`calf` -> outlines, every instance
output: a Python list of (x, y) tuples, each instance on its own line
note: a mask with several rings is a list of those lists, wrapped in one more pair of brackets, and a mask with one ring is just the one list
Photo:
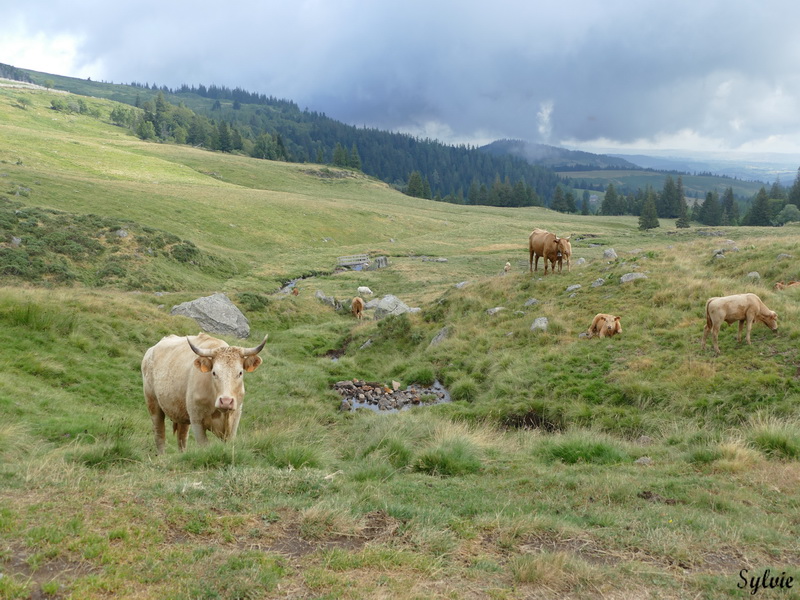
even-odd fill
[(747, 293), (722, 297), (711, 297), (706, 304), (706, 323), (703, 334), (701, 348), (705, 349), (708, 332), (712, 333), (714, 349), (716, 354), (720, 354), (718, 343), (719, 330), (722, 322), (731, 323), (738, 321), (739, 325), (738, 330), (737, 341), (741, 342), (742, 327), (747, 323), (746, 342), (751, 345), (751, 331), (754, 321), (762, 322), (774, 332), (777, 332), (777, 313), (769, 309), (756, 294)]
[(599, 313), (594, 318), (587, 332), (589, 340), (595, 336), (602, 338), (611, 337), (622, 332), (620, 317), (609, 314)]

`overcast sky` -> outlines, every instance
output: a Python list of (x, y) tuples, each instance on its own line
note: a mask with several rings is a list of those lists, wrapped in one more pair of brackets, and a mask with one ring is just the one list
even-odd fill
[(168, 86), (213, 84), (276, 96), (350, 124), (406, 132), (451, 143), (484, 144), (496, 139), (511, 138), (588, 150), (649, 148), (800, 153), (800, 4), (795, 0), (498, 0), (240, 0), (236, 2), (166, 0), (6, 0), (1, 12), (0, 62), (43, 72), (120, 83), (154, 83)]

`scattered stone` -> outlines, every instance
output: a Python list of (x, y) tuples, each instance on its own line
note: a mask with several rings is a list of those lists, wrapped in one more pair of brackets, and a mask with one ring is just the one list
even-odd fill
[(367, 408), (375, 411), (386, 412), (395, 412), (406, 409), (416, 405), (428, 405), (451, 401), (449, 393), (437, 380), (432, 386), (426, 387), (414, 384), (402, 390), (400, 382), (392, 381), (391, 387), (375, 382), (371, 382), (356, 379), (336, 382), (333, 387), (343, 399), (339, 410), (346, 411)]
[(576, 285), (572, 285), (566, 288), (566, 292), (574, 292), (580, 289), (581, 289), (582, 286), (579, 284), (574, 284)]
[(581, 257), (577, 259), (571, 264), (578, 266), (585, 264), (587, 262), (585, 258)]
[(647, 278), (646, 274), (633, 272), (631, 273), (627, 273), (620, 277), (620, 283), (626, 283), (634, 280), (641, 279), (645, 279)]
[(22, 240), (22, 239), (18, 237), (14, 236), (11, 241), (12, 246), (17, 247), (21, 246)]
[(373, 342), (372, 342), (371, 338), (368, 338), (360, 347), (359, 349), (362, 350), (368, 348), (372, 345)]
[(527, 307), (538, 304), (540, 302), (538, 299), (534, 298), (529, 298), (523, 305)]
[(492, 316), (506, 309), (504, 308), (506, 307), (496, 307), (489, 309), (486, 311), (488, 315)]
[(663, 503), (673, 505), (678, 502), (674, 499), (670, 498), (666, 498), (658, 494), (648, 490), (646, 490), (637, 494), (638, 497), (646, 500), (652, 502)]
[(531, 327), (531, 331), (542, 331), (546, 332), (548, 328), (549, 322), (547, 317), (537, 317), (534, 321)]
[(756, 271), (752, 271), (746, 275), (746, 277), (755, 281), (759, 281), (761, 278), (760, 274)]
[(374, 258), (366, 267), (366, 271), (371, 271), (388, 267), (388, 260), (386, 256), (380, 256)]
[(217, 293), (210, 296), (183, 303), (172, 307), (170, 314), (186, 316), (195, 320), (203, 331), (216, 334), (234, 336), (238, 338), (247, 338), (250, 333), (249, 322), (244, 315), (224, 293)]
[(457, 289), (461, 289), (470, 283), (467, 281), (462, 281), (462, 282), (455, 284), (455, 286)]
[(440, 257), (436, 258), (428, 257), (423, 257), (422, 260), (424, 262), (439, 262), (441, 263), (448, 262), (447, 258)]
[(124, 238), (128, 237), (128, 233), (129, 232), (124, 229), (117, 229), (119, 230), (115, 231), (115, 235), (120, 238)]
[(777, 256), (777, 260), (791, 259), (792, 257), (791, 255), (784, 253), (782, 253)]
[(617, 254), (613, 248), (609, 248), (609, 249), (604, 250), (603, 257), (604, 259), (609, 260), (615, 260), (618, 258)]
[(635, 442), (641, 445), (648, 445), (652, 443), (652, 438), (649, 436), (645, 435), (641, 435)]
[(633, 463), (644, 466), (648, 466), (652, 465), (654, 461), (649, 457), (645, 456), (642, 456)]
[(605, 284), (605, 280), (602, 278), (598, 278), (598, 279), (593, 282), (592, 281), (591, 287), (595, 288), (598, 287), (602, 286)]
[(431, 341), (428, 347), (434, 347), (438, 345), (447, 338), (450, 334), (450, 327), (444, 326)]
[(582, 332), (578, 335), (579, 339), (590, 339), (590, 338), (589, 334), (585, 331), (583, 332)]
[(320, 290), (315, 291), (315, 297), (323, 303), (328, 305), (332, 307), (337, 311), (343, 309), (343, 304), (339, 301), (332, 297), (328, 296)]
[(398, 315), (409, 312), (419, 312), (420, 308), (414, 308), (410, 307), (394, 295), (389, 294), (378, 300), (374, 307), (375, 309), (375, 318), (378, 319), (393, 315)]

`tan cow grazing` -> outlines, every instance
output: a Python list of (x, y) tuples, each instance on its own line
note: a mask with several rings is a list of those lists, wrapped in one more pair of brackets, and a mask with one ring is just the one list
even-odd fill
[(146, 351), (141, 364), (144, 394), (153, 425), (157, 454), (163, 454), (165, 442), (165, 417), (169, 417), (173, 423), (173, 432), (177, 435), (179, 451), (185, 451), (190, 426), (199, 445), (207, 444), (206, 430), (210, 430), (219, 438), (226, 440), (235, 438), (242, 412), (244, 394), (243, 371), (252, 372), (263, 362), (258, 354), (264, 347), (267, 337), (258, 346), (251, 348), (232, 346), (203, 332), (195, 336), (181, 337), (174, 335), (166, 336)]
[(600, 338), (611, 337), (622, 332), (620, 317), (609, 314), (601, 313), (595, 316), (587, 332), (589, 340), (595, 336)]
[(800, 281), (792, 281), (785, 283), (782, 281), (780, 281), (775, 283), (774, 289), (778, 290), (782, 290), (786, 288), (800, 286)]
[(747, 327), (746, 339), (748, 344), (751, 344), (750, 334), (753, 322), (758, 321), (762, 322), (774, 332), (777, 332), (777, 313), (769, 309), (757, 295), (752, 293), (747, 293), (721, 297), (711, 297), (706, 304), (706, 323), (704, 330), (701, 348), (705, 349), (707, 334), (712, 331), (714, 350), (718, 356), (720, 352), (718, 342), (719, 329), (723, 321), (729, 324), (739, 321), (737, 341), (741, 342), (742, 327), (746, 321)]
[(351, 311), (354, 317), (360, 320), (363, 319), (363, 312), (365, 308), (365, 304), (363, 299), (357, 296), (352, 299), (351, 306)]
[(504, 266), (504, 274), (508, 274), (511, 268), (511, 264), (510, 262), (506, 262)]
[(544, 258), (544, 264), (545, 276), (547, 273), (549, 260), (553, 272), (555, 272), (555, 266), (561, 255), (562, 250), (559, 246), (560, 239), (554, 234), (542, 229), (535, 228), (529, 236), (529, 261), (530, 265), (529, 272), (538, 271), (538, 261), (540, 257)]

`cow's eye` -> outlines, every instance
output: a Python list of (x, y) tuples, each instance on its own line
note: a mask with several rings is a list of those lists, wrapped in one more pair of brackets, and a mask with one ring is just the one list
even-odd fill
[(217, 377), (217, 375), (216, 371), (212, 371), (212, 375), (213, 377)]
[(244, 372), (240, 370), (238, 376), (241, 377), (242, 377), (243, 373)]

